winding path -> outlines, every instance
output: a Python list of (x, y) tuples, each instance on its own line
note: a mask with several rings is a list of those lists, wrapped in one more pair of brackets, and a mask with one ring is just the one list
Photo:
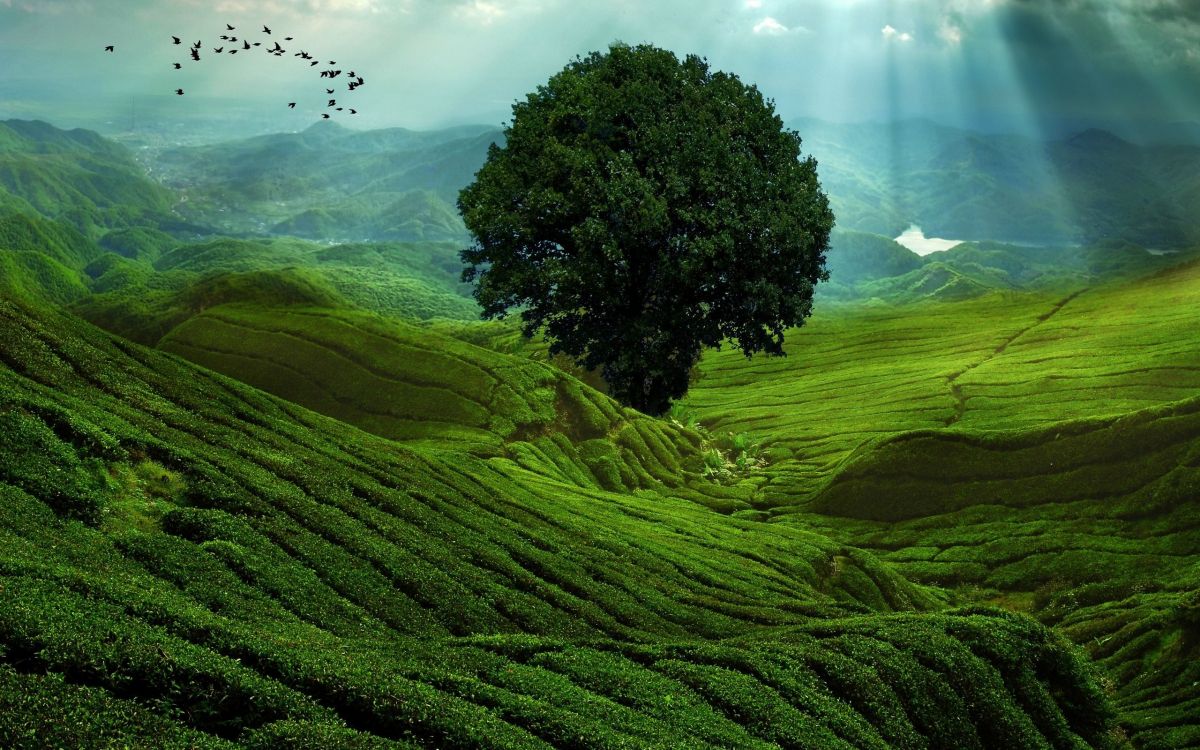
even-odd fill
[(1003, 341), (990, 353), (978, 361), (962, 369), (947, 376), (947, 382), (951, 394), (955, 401), (953, 414), (946, 419), (945, 425), (949, 427), (959, 422), (965, 413), (966, 405), (966, 398), (962, 392), (962, 388), (957, 381), (964, 375), (990, 361), (1001, 354), (1013, 343), (1018, 339), (1047, 321), (1061, 310), (1074, 299), (1085, 292), (1087, 287), (1073, 292), (1051, 306), (1049, 310), (1041, 315), (1029, 325), (1019, 330)]

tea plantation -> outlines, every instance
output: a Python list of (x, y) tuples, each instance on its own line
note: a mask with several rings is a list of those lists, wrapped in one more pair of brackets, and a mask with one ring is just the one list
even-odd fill
[[(714, 511), (694, 498), (727, 486), (702, 472), (705, 432), (640, 418), (558, 372), (464, 346), (423, 354), (406, 329), (333, 314), (294, 347), (315, 364), (340, 354), (346, 383), (322, 374), (314, 383), (352, 421), (368, 420), (366, 393), (349, 382), (373, 373), (383, 388), (415, 388), (439, 379), (460, 409), (413, 440), (391, 441), (110, 334), (45, 306), (12, 300), (0, 302), (0, 495), (0, 739), (5, 747), (349, 747), (874, 747), (1120, 747), (1126, 742), (1104, 675), (1060, 634), (1030, 618), (987, 606), (949, 607), (947, 593), (906, 579), (874, 553), (792, 523), (768, 523)], [(290, 333), (303, 309), (276, 316), (234, 309), (213, 311), (211, 324), (172, 339), (224, 354), (213, 332), (234, 324), (255, 342)], [(507, 424), (496, 394), (507, 378), (530, 379)], [(609, 481), (588, 463), (587, 440), (611, 439)], [(378, 423), (409, 431), (418, 415), (400, 410)], [(278, 372), (265, 345), (257, 375), (268, 385)]]

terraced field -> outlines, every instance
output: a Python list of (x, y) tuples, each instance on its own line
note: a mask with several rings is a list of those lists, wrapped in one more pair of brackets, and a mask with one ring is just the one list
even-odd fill
[(773, 462), (761, 470), (761, 490), (749, 500), (785, 522), (870, 548), (912, 580), (948, 587), (958, 596), (1028, 612), (1080, 643), (1108, 672), (1129, 730), (1140, 747), (1200, 747), (1200, 507), (1200, 341), (1188, 316), (1200, 299), (1200, 266), (1194, 263), (1129, 284), (1092, 288), (1054, 296), (1009, 297), (952, 305), (827, 312), (793, 336), (788, 360), (748, 362), (731, 352), (709, 357), (686, 406), (709, 429), (754, 432)]
[(690, 499), (722, 512), (746, 511), (753, 484), (731, 486), (704, 480), (706, 442), (700, 433), (625, 409), (604, 395), (549, 365), (497, 352), (403, 322), (344, 310), (222, 305), (186, 321), (161, 340), (159, 348), (375, 434), (415, 446), (452, 447), (481, 456), (504, 456), (523, 468), (585, 488), (624, 491), (648, 489)]
[(930, 747), (1117, 747), (1123, 742), (1092, 669), (1054, 633), (1030, 619), (992, 609), (940, 611), (939, 595), (906, 581), (871, 554), (794, 526), (739, 520), (655, 491), (608, 492), (500, 457), (484, 458), (451, 448), (405, 447), (100, 331), (64, 314), (0, 302), (0, 457), (0, 685), (0, 739), (9, 747)]

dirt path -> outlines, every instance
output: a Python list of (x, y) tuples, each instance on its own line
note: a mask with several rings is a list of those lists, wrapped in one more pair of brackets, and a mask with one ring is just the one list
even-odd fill
[(964, 375), (999, 356), (1015, 341), (1047, 321), (1061, 310), (1074, 299), (1088, 289), (1084, 288), (1073, 292), (1056, 303), (1029, 325), (1019, 330), (999, 344), (993, 351), (978, 361), (948, 376), (947, 381), (951, 394), (955, 401), (955, 411), (945, 422), (946, 426), (951, 426), (959, 422), (965, 413), (966, 399), (962, 392), (962, 388), (957, 381)]

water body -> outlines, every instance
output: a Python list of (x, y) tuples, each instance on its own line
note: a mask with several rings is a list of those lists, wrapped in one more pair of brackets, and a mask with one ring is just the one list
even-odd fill
[(946, 251), (963, 243), (963, 241), (938, 238), (927, 238), (920, 227), (916, 225), (912, 225), (894, 240), (898, 243), (917, 254), (923, 256), (936, 252)]

